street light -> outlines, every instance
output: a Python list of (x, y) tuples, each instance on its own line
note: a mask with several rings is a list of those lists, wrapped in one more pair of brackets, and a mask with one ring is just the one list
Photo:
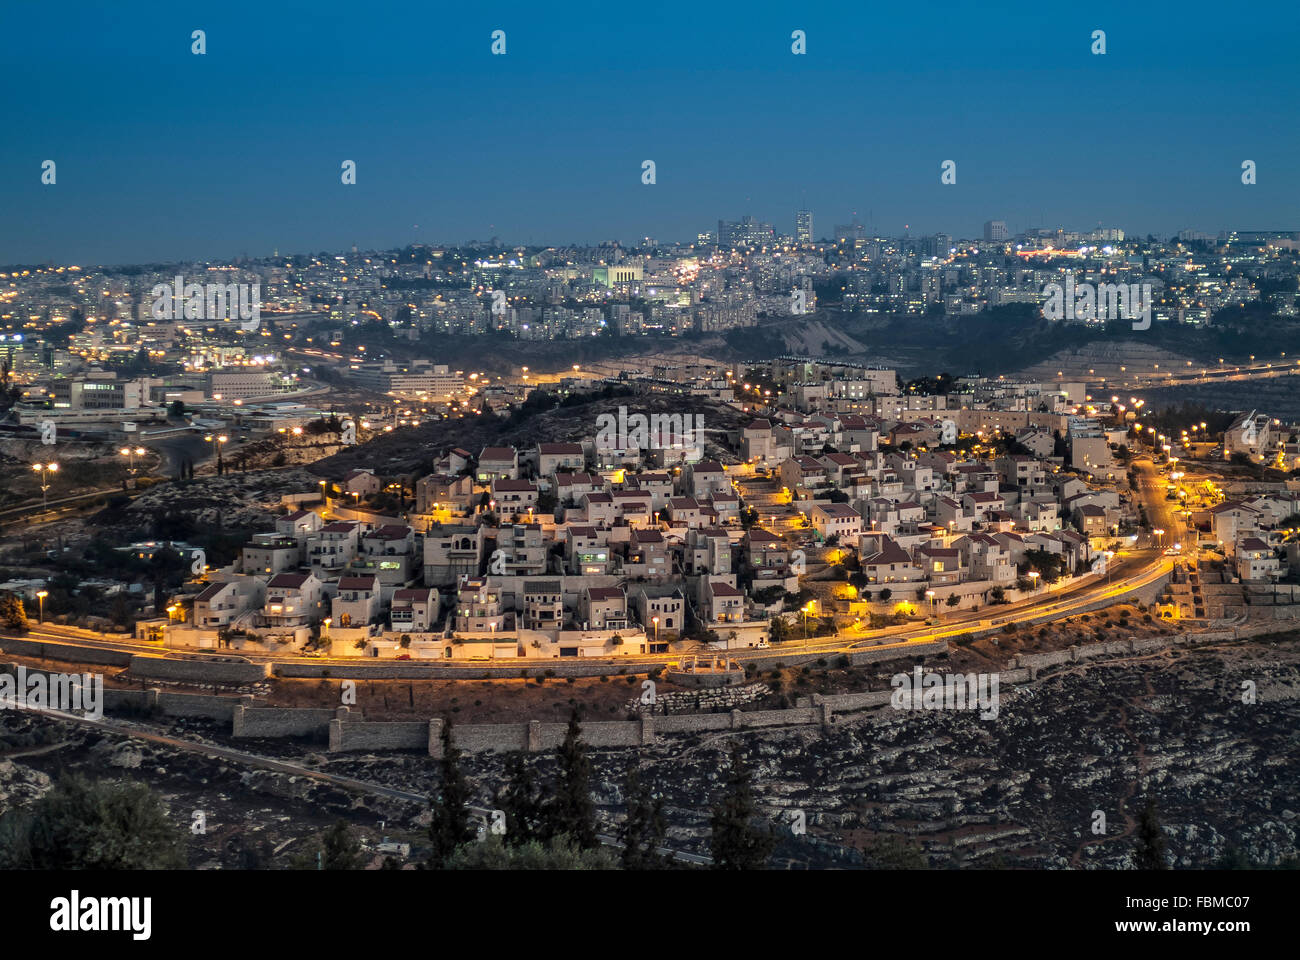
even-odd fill
[(322, 638), (327, 640), (329, 628), (332, 622), (332, 618), (323, 618), (322, 623), (323, 633)]
[(219, 476), (223, 474), (224, 468), (222, 453), (222, 446), (229, 441), (228, 435), (223, 434), (219, 435), (209, 435), (205, 436), (205, 441), (215, 444), (217, 455), (217, 472)]
[(42, 495), (43, 510), (48, 509), (47, 492), (52, 484), (52, 482), (48, 475), (53, 473), (57, 473), (59, 466), (57, 462), (52, 462), (48, 463), (37, 463), (33, 465), (33, 470), (39, 473), (41, 478), (40, 484)]
[(1037, 586), (1037, 582), (1040, 576), (1039, 571), (1029, 571), (1028, 575), (1031, 580), (1031, 590), (1036, 592)]
[(44, 599), (48, 596), (48, 592), (44, 590), (41, 590), (36, 593), (38, 599), (39, 607), (38, 622), (43, 624), (43, 607)]
[(128, 457), (129, 463), (128, 470), (129, 474), (132, 479), (132, 485), (136, 486), (136, 477), (138, 470), (135, 461), (136, 456), (143, 456), (147, 451), (142, 447), (125, 447), (120, 450), (121, 455)]
[(1161, 529), (1153, 529), (1152, 532), (1158, 539), (1158, 546), (1163, 546), (1163, 535), (1165, 534), (1165, 530)]
[(652, 623), (654, 630), (654, 642), (657, 646), (658, 640), (658, 633), (659, 617), (655, 615), (652, 619)]
[(935, 601), (936, 593), (933, 589), (925, 590), (925, 596), (929, 599), (931, 608), (931, 615), (934, 616), (935, 612)]

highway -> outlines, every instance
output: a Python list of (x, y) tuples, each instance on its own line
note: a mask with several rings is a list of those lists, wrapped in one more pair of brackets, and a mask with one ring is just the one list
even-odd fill
[(1083, 376), (1084, 380), (1102, 390), (1121, 388), (1135, 390), (1187, 385), (1236, 382), (1277, 378), (1300, 375), (1300, 360), (1290, 361), (1284, 355), (1276, 361), (1255, 361), (1242, 364), (1214, 364), (1204, 365), (1185, 361), (1183, 366), (1170, 366), (1165, 369), (1154, 369), (1150, 371), (1124, 370), (1116, 377)]
[[(848, 630), (831, 637), (783, 641), (765, 649), (745, 648), (716, 653), (742, 663), (771, 660), (782, 656), (846, 654), (867, 649), (902, 648), (999, 626), (1007, 622), (1050, 616), (1058, 618), (1074, 615), (1103, 600), (1118, 601), (1132, 590), (1160, 579), (1170, 572), (1174, 562), (1154, 550), (1139, 550), (1112, 566), (1108, 580), (1090, 575), (1059, 590), (1044, 585), (1036, 596), (1005, 605), (987, 606), (980, 610), (939, 616), (936, 624), (903, 626), (872, 632)], [(150, 642), (51, 625), (37, 625), (27, 637), (132, 653), (185, 655), (187, 651), (170, 649)], [(541, 670), (556, 664), (553, 658), (513, 658), (508, 661), (431, 661), (428, 665), (465, 671), (467, 678), (479, 679), (487, 667)], [(322, 664), (330, 667), (377, 663), (357, 657), (287, 657), (283, 655), (226, 650), (205, 652), (208, 656), (239, 657), (254, 662)], [(583, 663), (603, 663), (633, 670), (651, 670), (692, 656), (692, 652), (682, 652), (607, 658), (584, 658)], [(419, 666), (421, 661), (402, 661), (402, 666)], [(701, 649), (697, 652), (707, 657), (715, 652)]]

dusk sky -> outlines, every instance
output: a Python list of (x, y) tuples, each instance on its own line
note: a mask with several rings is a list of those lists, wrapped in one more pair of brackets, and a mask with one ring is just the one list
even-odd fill
[[(1013, 232), (1029, 226), (1117, 226), (1134, 233), (1232, 229), (1300, 229), (1300, 129), (1296, 117), (1300, 8), (1296, 4), (980, 3), (623, 3), (48, 3), (7, 0), (0, 12), (0, 87), (5, 95), (0, 160), (0, 263), (123, 263), (399, 246), (500, 237), (507, 242), (545, 244), (686, 239), (748, 213), (788, 234), (799, 206), (813, 210), (819, 237), (854, 214), (877, 232), (977, 236), (985, 219), (1005, 219)], [(1107, 55), (1090, 54), (1092, 30), (1107, 31)], [(940, 163), (957, 162), (957, 185), (940, 185)], [(792, 56), (790, 34), (806, 30), (808, 55)], [(507, 55), (489, 53), (494, 29), (507, 31)], [(340, 184), (342, 161), (357, 161), (357, 185)], [(206, 30), (207, 55), (189, 52), (194, 29)], [(1258, 163), (1257, 185), (1241, 184), (1241, 162)], [(57, 162), (57, 185), (41, 184), (41, 163)], [(656, 162), (657, 184), (641, 184), (641, 163)]]

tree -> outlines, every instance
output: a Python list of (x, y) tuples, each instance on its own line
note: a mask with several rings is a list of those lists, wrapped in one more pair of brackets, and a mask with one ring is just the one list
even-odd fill
[(354, 870), (361, 869), (363, 862), (360, 843), (344, 820), (339, 820), (289, 861), (291, 868), (299, 870)]
[(322, 842), (322, 864), (324, 870), (352, 870), (361, 868), (362, 856), (359, 840), (354, 836), (345, 820), (340, 820), (324, 834)]
[(1026, 551), (1024, 555), (1025, 569), (1038, 571), (1046, 583), (1054, 583), (1062, 577), (1064, 565), (1064, 556), (1044, 550), (1037, 549)]
[(879, 599), (882, 603), (888, 601), (892, 595), (892, 590), (888, 588), (880, 590)]
[(956, 594), (950, 594), (945, 601), (945, 605), (949, 607), (954, 607), (960, 604), (960, 597)]
[(446, 863), (445, 868), (452, 870), (608, 870), (617, 869), (617, 864), (611, 853), (603, 849), (582, 849), (566, 837), (556, 837), (544, 844), (535, 839), (518, 846), (508, 845), (503, 837), (492, 835), (479, 842), (462, 845)]
[(579, 739), (581, 730), (576, 709), (571, 714), (565, 737), (558, 754), (560, 768), (555, 797), (548, 806), (547, 815), (548, 835), (552, 838), (563, 835), (568, 837), (581, 849), (591, 849), (597, 846), (594, 805), (590, 795), (591, 764), (584, 745)]
[(733, 743), (726, 792), (722, 800), (712, 808), (711, 816), (713, 869), (730, 870), (752, 870), (763, 869), (777, 842), (770, 825), (765, 829), (752, 824), (756, 811), (750, 774), (744, 762), (740, 744)]
[(441, 735), (442, 752), (439, 791), (431, 797), (432, 816), (429, 828), (429, 835), (433, 848), (429, 863), (431, 867), (442, 868), (460, 845), (475, 838), (476, 832), (470, 823), (467, 806), (470, 798), (469, 787), (459, 766), (460, 752), (451, 742), (452, 721), (448, 718), (444, 722)]
[(508, 781), (497, 795), (497, 806), (504, 812), (506, 819), (505, 844), (512, 846), (519, 846), (543, 838), (545, 823), (541, 792), (533, 777), (531, 770), (522, 756), (516, 754), (508, 764)]
[(1136, 868), (1140, 870), (1167, 870), (1165, 859), (1166, 840), (1158, 818), (1154, 797), (1148, 796), (1138, 824), (1138, 842), (1134, 857)]
[(79, 775), (66, 775), (29, 810), (8, 811), (0, 823), (0, 866), (11, 869), (66, 870), (132, 870), (177, 869), (185, 867), (185, 854), (180, 831), (168, 819), (164, 804), (147, 786), (138, 783), (118, 784), (90, 781)]
[(21, 597), (11, 593), (0, 594), (0, 623), (8, 629), (26, 633), (30, 629), (28, 620)]
[(625, 785), (627, 815), (620, 832), (623, 848), (621, 859), (623, 869), (634, 870), (662, 869), (664, 865), (664, 859), (658, 852), (666, 836), (666, 821), (662, 811), (663, 799), (652, 797), (649, 786), (641, 781), (635, 762), (628, 772)]

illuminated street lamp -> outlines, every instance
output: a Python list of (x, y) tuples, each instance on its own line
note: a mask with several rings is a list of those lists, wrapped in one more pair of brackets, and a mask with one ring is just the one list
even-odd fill
[(329, 632), (329, 628), (332, 622), (332, 618), (324, 618), (322, 621), (322, 639), (328, 640)]
[(933, 589), (925, 590), (925, 595), (929, 600), (931, 608), (931, 615), (934, 616), (935, 612), (935, 601), (936, 593)]
[(142, 447), (125, 447), (120, 450), (120, 454), (127, 457), (129, 462), (128, 469), (129, 474), (132, 479), (132, 486), (136, 485), (135, 480), (138, 470), (135, 461), (136, 456), (143, 456), (147, 451)]
[(1163, 547), (1163, 535), (1165, 534), (1165, 530), (1157, 528), (1152, 530), (1153, 535), (1155, 535), (1158, 539), (1158, 545)]
[(658, 640), (658, 633), (659, 617), (655, 615), (652, 619), (652, 623), (654, 630), (654, 641), (657, 646)]
[(1035, 592), (1037, 588), (1037, 582), (1040, 576), (1039, 571), (1029, 571), (1028, 575), (1031, 580), (1032, 587), (1030, 588)]
[(214, 444), (217, 455), (217, 475), (222, 475), (224, 471), (224, 466), (222, 454), (222, 448), (229, 440), (229, 436), (224, 434), (218, 435), (209, 435), (205, 436), (205, 441)]
[(42, 493), (42, 497), (43, 509), (48, 509), (47, 493), (52, 483), (49, 474), (57, 473), (59, 466), (57, 462), (52, 462), (48, 463), (37, 463), (33, 465), (33, 470), (40, 474), (40, 485)]
[(39, 609), (38, 618), (38, 623), (43, 623), (43, 607), (44, 599), (48, 596), (48, 592), (44, 590), (41, 590), (36, 593), (38, 600)]

